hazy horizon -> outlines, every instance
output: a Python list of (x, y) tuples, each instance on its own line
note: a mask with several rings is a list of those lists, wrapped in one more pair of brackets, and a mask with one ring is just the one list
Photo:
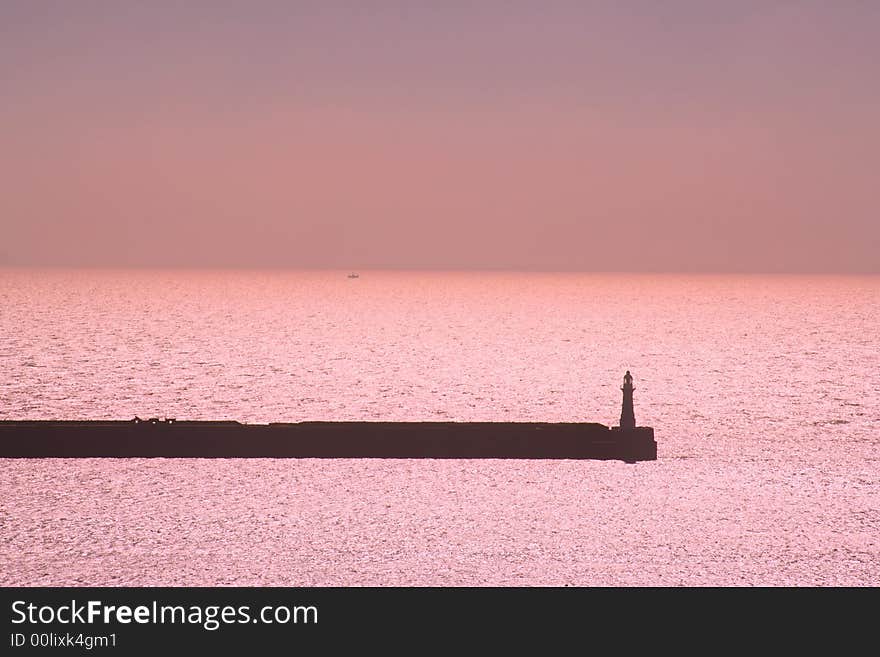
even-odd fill
[(407, 273), (466, 274), (470, 273), (527, 274), (554, 274), (613, 275), (630, 274), (634, 276), (725, 276), (809, 277), (865, 277), (872, 278), (880, 276), (880, 272), (867, 269), (863, 271), (779, 270), (768, 270), (650, 269), (555, 269), (547, 267), (438, 267), (376, 266), (361, 267), (268, 265), (254, 264), (250, 265), (160, 264), (92, 264), (38, 263), (17, 264), (0, 262), (0, 271), (57, 271), (102, 271), (211, 272), (260, 272), (293, 273), (298, 272), (311, 273), (330, 272), (359, 273)]
[(720, 4), (683, 0), (667, 3), (495, 2), (415, 7), (403, 2), (236, 2), (203, 4), (18, 1), (0, 4), (0, 74), (5, 82), (0, 117), (0, 266), (312, 269), (472, 270), (703, 273), (880, 273), (880, 126), (880, 4), (750, 1)]

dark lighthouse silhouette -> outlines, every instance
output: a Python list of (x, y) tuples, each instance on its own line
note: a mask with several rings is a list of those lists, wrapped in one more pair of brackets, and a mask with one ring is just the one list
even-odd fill
[(184, 421), (154, 418), (123, 421), (0, 421), (0, 458), (75, 458), (79, 457), (142, 458), (388, 458), (411, 459), (596, 459), (632, 462), (657, 459), (657, 447), (652, 427), (636, 427), (633, 405), (633, 378), (627, 370), (622, 387), (623, 399), (619, 426), (611, 427), (597, 423), (488, 422), (317, 422), (245, 424), (234, 421)]
[(632, 430), (636, 428), (633, 406), (633, 394), (634, 388), (632, 384), (632, 377), (629, 371), (627, 370), (624, 377), (624, 382), (621, 388), (623, 394), (623, 398), (620, 422), (620, 430)]

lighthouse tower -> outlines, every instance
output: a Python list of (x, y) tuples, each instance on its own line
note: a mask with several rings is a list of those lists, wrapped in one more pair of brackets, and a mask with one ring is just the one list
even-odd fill
[(627, 370), (624, 377), (623, 385), (621, 388), (623, 395), (622, 408), (620, 420), (620, 430), (630, 430), (635, 429), (636, 425), (633, 407), (633, 392), (634, 388), (632, 384), (633, 378), (629, 371)]

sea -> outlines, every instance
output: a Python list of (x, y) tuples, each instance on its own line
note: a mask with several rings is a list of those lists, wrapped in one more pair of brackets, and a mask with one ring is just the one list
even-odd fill
[(0, 419), (129, 419), (136, 416), (257, 422), (319, 420), (570, 421), (618, 423), (623, 372), (634, 374), (636, 423), (656, 429), (658, 461), (634, 463), (586, 460), (0, 459), (0, 585), (179, 586), (831, 586), (880, 586), (880, 276), (709, 275), (378, 271), (259, 271), (0, 269)]

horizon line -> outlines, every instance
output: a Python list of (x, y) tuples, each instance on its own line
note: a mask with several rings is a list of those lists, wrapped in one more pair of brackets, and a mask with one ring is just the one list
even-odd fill
[(380, 266), (353, 266), (346, 268), (335, 266), (255, 265), (232, 264), (228, 265), (144, 264), (125, 265), (121, 264), (0, 263), (0, 270), (30, 270), (49, 269), (53, 270), (156, 271), (270, 271), (329, 272), (402, 272), (451, 273), (518, 273), (541, 274), (615, 274), (638, 275), (714, 275), (805, 276), (880, 276), (880, 270), (853, 270), (849, 271), (814, 269), (783, 269), (777, 270), (755, 269), (643, 269), (636, 270), (616, 269), (578, 269), (570, 268), (489, 266), (485, 267), (399, 266), (392, 265)]

